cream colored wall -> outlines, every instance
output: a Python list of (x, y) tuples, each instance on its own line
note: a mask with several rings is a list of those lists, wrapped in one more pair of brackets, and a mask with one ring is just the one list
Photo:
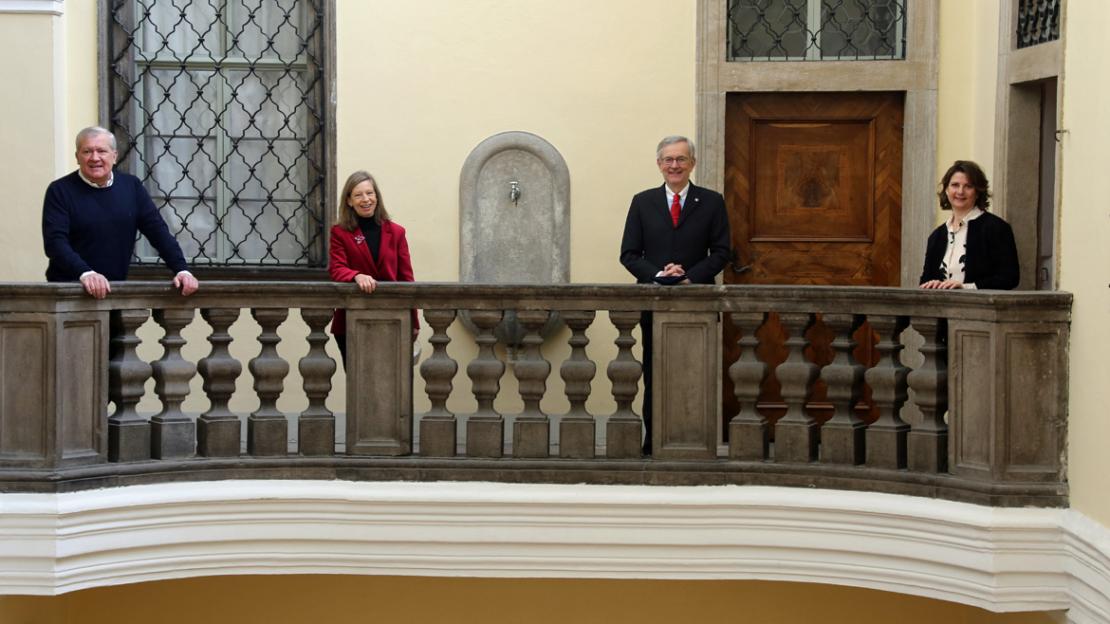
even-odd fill
[[(631, 283), (632, 279), (616, 259), (628, 204), (633, 193), (661, 182), (653, 159), (656, 142), (669, 133), (694, 134), (694, 5), (663, 0), (611, 0), (601, 11), (593, 0), (530, 0), (526, 2), (432, 0), (418, 3), (337, 1), (338, 168), (340, 184), (351, 171), (364, 167), (376, 175), (392, 217), (406, 227), (418, 280), (454, 281), (459, 278), (458, 219), (459, 174), (466, 157), (483, 139), (502, 131), (530, 131), (550, 141), (566, 160), (571, 176), (571, 281)], [(616, 351), (611, 345), (616, 333), (602, 313), (589, 333), (591, 354), (600, 364), (589, 409), (602, 414), (613, 410), (604, 365)], [(476, 408), (464, 366), (460, 366), (449, 408), (462, 414)], [(511, 371), (505, 375), (496, 408), (511, 413), (521, 407)], [(477, 350), (458, 324), (452, 330), (451, 355), (465, 363)], [(543, 408), (558, 413), (567, 407), (556, 365)], [(548, 354), (568, 353), (565, 333), (547, 342)], [(430, 407), (417, 376), (416, 410)]]
[(38, 13), (0, 13), (0, 36), (12, 54), (8, 63), (0, 64), (0, 84), (6, 85), (0, 104), (0, 118), (5, 119), (3, 136), (4, 166), (0, 167), (0, 185), (7, 190), (4, 208), (5, 225), (0, 232), (0, 281), (41, 281), (46, 267), (46, 260), (42, 250), (40, 223), (43, 192), (50, 181), (76, 168), (72, 138), (80, 128), (97, 123), (96, 40), (96, 2), (65, 2), (63, 16)]
[(694, 12), (692, 3), (663, 0), (608, 0), (602, 11), (594, 0), (531, 0), (527, 2), (431, 0), (415, 3), (338, 0), (338, 165), (341, 181), (352, 169), (367, 168), (377, 176), (391, 214), (408, 229), (415, 273), (422, 280), (453, 281), (458, 278), (458, 194), (460, 169), (471, 149), (498, 131), (530, 131), (550, 141), (566, 159), (571, 175), (571, 275), (574, 282), (631, 282), (631, 278), (617, 262), (620, 237), (629, 200), (636, 191), (661, 182), (654, 161), (654, 146), (664, 134), (694, 133)]
[(993, 177), (994, 157), (994, 118), (998, 64), (999, 0), (941, 0), (939, 24), (938, 99), (938, 141), (936, 164), (938, 181), (954, 160), (971, 159), (981, 165), (989, 177)]
[(98, 59), (96, 51), (98, 47), (97, 34), (97, 2), (88, 1), (80, 2), (65, 2), (65, 11), (62, 21), (65, 34), (65, 81), (66, 128), (63, 136), (70, 137), (63, 150), (64, 160), (59, 175), (74, 170), (76, 166), (72, 145), (72, 139), (80, 129), (92, 125), (99, 125), (101, 121), (98, 109)]
[(42, 624), (222, 623), (327, 622), (334, 624), (353, 622), (528, 624), (599, 623), (753, 622), (783, 624), (820, 622), (824, 624), (933, 624), (939, 622), (958, 624), (1048, 624), (1061, 621), (1060, 614), (1038, 613), (997, 614), (956, 604), (871, 590), (812, 584), (733, 581), (518, 580), (329, 576), (257, 576), (249, 577), (219, 577), (130, 585), (83, 591), (56, 597), (0, 597), (0, 621)]
[(0, 63), (0, 84), (5, 85), (0, 102), (0, 118), (4, 119), (2, 138), (4, 166), (0, 166), (0, 188), (6, 189), (4, 204), (0, 211), (4, 216), (4, 226), (0, 230), (0, 280), (42, 280), (46, 266), (42, 249), (40, 223), (43, 194), (47, 184), (55, 178), (64, 129), (59, 111), (65, 99), (61, 90), (64, 86), (61, 78), (55, 79), (60, 68), (64, 68), (64, 59), (57, 53), (62, 41), (61, 20), (51, 15), (37, 14), (0, 14), (0, 39), (9, 51), (18, 51), (18, 60), (9, 55), (9, 62)]
[(1110, 23), (1110, 3), (1072, 0), (1066, 3), (1065, 26), (1066, 38), (1063, 89), (1062, 128), (1067, 130), (1061, 141), (1062, 183), (1059, 217), (1059, 288), (1074, 294), (1070, 358), (1069, 469), (1072, 506), (1110, 526), (1110, 498), (1106, 494), (1107, 474), (1110, 468), (1105, 446), (1110, 442), (1110, 420), (1105, 416), (1110, 398), (1107, 382), (1107, 349), (1110, 345), (1110, 224), (1110, 115), (1110, 75), (1106, 67), (1107, 42), (1105, 25)]

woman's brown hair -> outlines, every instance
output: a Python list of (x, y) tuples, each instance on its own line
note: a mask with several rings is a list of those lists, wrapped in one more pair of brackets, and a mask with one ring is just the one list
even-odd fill
[(990, 198), (989, 183), (985, 174), (975, 162), (967, 160), (957, 160), (945, 173), (940, 184), (940, 189), (938, 193), (941, 208), (945, 210), (951, 210), (951, 205), (947, 197), (946, 189), (955, 173), (964, 173), (976, 192), (975, 206), (985, 211), (990, 207)]
[(366, 181), (371, 182), (376, 196), (377, 202), (374, 213), (373, 218), (378, 224), (391, 220), (385, 208), (381, 192), (374, 177), (366, 171), (360, 170), (351, 174), (344, 184), (340, 198), (337, 216), (337, 224), (344, 229), (353, 232), (358, 230), (357, 214), (348, 202), (355, 187)]

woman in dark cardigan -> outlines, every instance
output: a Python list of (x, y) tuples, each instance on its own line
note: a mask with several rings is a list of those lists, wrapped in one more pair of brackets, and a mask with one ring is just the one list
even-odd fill
[(939, 197), (941, 208), (952, 211), (951, 217), (928, 237), (924, 267), (920, 279), (920, 287), (927, 289), (985, 289), (1008, 290), (1018, 287), (1020, 273), (1016, 245), (1011, 226), (1001, 218), (986, 211), (990, 204), (989, 182), (981, 169), (975, 162), (958, 160), (947, 171), (942, 179)]

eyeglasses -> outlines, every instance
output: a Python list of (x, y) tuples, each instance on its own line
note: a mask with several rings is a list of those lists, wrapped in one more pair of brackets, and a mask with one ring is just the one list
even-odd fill
[(677, 157), (665, 157), (660, 159), (660, 162), (669, 166), (675, 165), (676, 164), (681, 165), (685, 165), (691, 161), (691, 159), (687, 157), (683, 156)]

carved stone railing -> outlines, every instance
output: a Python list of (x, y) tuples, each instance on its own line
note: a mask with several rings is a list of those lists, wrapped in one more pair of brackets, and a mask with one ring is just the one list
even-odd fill
[[(0, 284), (0, 490), (57, 491), (160, 481), (241, 478), (475, 480), (649, 484), (751, 484), (869, 490), (1001, 505), (1066, 506), (1067, 355), (1071, 296), (1065, 293), (938, 292), (888, 288), (586, 285), (558, 286), (383, 284), (369, 297), (349, 285), (311, 282), (205, 283), (199, 293), (184, 299), (162, 284), (118, 283), (107, 300), (92, 300), (77, 285)], [(642, 310), (654, 310), (653, 446), (650, 457), (641, 456), (639, 323)], [(325, 350), (331, 310), (347, 308), (348, 350), (345, 414), (332, 414), (327, 405), (337, 364)], [(421, 310), (432, 351), (417, 369), (431, 409), (413, 414), (412, 309)], [(527, 335), (511, 366), (500, 356), (492, 330), (507, 310), (515, 311)], [(295, 363), (281, 358), (279, 329), (295, 309), (306, 328), (307, 353)], [(558, 312), (568, 330), (551, 340), (566, 340), (570, 353), (561, 363), (545, 360), (540, 331), (551, 312)], [(477, 328), (477, 356), (456, 362), (448, 348), (461, 310)], [(231, 325), (250, 316), (260, 329), (247, 362), (233, 357)], [(151, 317), (164, 331), (161, 357), (151, 363), (140, 358), (139, 327)], [(449, 410), (460, 370), (469, 378), (477, 411), (463, 415)], [(186, 329), (197, 322), (207, 333), (207, 355), (192, 363), (183, 357)], [(249, 372), (256, 410), (238, 414), (230, 408), (237, 378)], [(517, 379), (520, 413), (501, 414), (497, 407), (506, 370)], [(764, 361), (759, 331), (780, 326), (782, 362)], [(555, 378), (562, 378), (569, 410), (559, 415), (543, 412)], [(722, 362), (722, 326), (727, 323), (740, 351), (734, 362)], [(137, 409), (151, 377), (161, 411), (147, 416)], [(297, 415), (279, 411), (278, 400), (290, 394), (306, 398), (309, 407)], [(782, 417), (768, 418), (766, 383), (777, 382)], [(721, 413), (725, 375), (739, 406), (735, 415)], [(815, 357), (818, 325), (828, 337), (825, 360)], [(861, 330), (870, 343), (871, 358), (856, 359)], [(612, 383), (601, 403), (594, 394), (603, 375)], [(190, 382), (202, 377), (204, 397), (190, 397)], [(285, 380), (294, 365), (303, 383), (291, 388)], [(588, 405), (611, 405), (607, 414), (590, 413)], [(598, 334), (614, 335), (611, 346), (596, 343)], [(296, 445), (287, 443), (293, 420)], [(603, 351), (610, 361), (590, 359)]]

